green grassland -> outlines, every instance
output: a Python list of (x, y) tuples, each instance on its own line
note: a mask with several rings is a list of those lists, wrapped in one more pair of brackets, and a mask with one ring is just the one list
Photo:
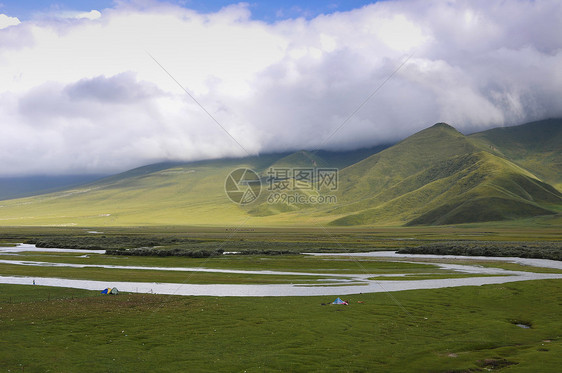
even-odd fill
[[(82, 372), (153, 371), (248, 371), (298, 372), (321, 371), (465, 372), (492, 370), (510, 372), (557, 372), (562, 363), (562, 328), (559, 317), (562, 311), (562, 280), (548, 280), (476, 287), (354, 295), (347, 297), (350, 306), (321, 305), (333, 301), (332, 297), (281, 298), (187, 297), (134, 294), (102, 296), (97, 292), (35, 286), (0, 285), (1, 328), (0, 369), (4, 371), (78, 371)], [(514, 324), (530, 325), (530, 329), (522, 329)]]
[(141, 227), (4, 227), (0, 226), (0, 241), (12, 245), (19, 242), (36, 243), (43, 247), (53, 247), (87, 249), (121, 249), (160, 246), (165, 248), (184, 247), (192, 246), (197, 249), (207, 248), (215, 250), (234, 251), (251, 251), (260, 249), (285, 250), (297, 253), (310, 251), (321, 252), (355, 252), (379, 250), (393, 250), (436, 243), (451, 242), (467, 242), (474, 241), (489, 244), (510, 242), (533, 247), (537, 243), (562, 241), (562, 232), (557, 223), (553, 224), (548, 220), (534, 218), (525, 220), (505, 222), (469, 224), (450, 226), (376, 227), (333, 227), (312, 226), (294, 227), (256, 227), (250, 226), (236, 227), (163, 226)]

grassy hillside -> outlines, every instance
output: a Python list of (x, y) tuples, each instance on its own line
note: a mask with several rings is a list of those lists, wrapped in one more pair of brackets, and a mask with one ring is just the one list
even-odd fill
[(143, 167), (78, 188), (63, 192), (16, 200), (2, 201), (0, 211), (2, 224), (7, 225), (29, 224), (38, 225), (52, 224), (61, 225), (135, 225), (158, 224), (215, 224), (219, 222), (236, 224), (242, 222), (246, 212), (227, 198), (224, 191), (224, 183), (227, 176), (234, 169), (244, 167), (260, 169), (273, 161), (269, 157), (256, 157), (242, 160), (229, 160), (211, 161), (180, 165), (162, 164)]
[(553, 185), (562, 192), (562, 119), (550, 119), (517, 126), (493, 129), (468, 136), (476, 144), (485, 150), (508, 159), (526, 169), (530, 170), (544, 181)]
[(438, 124), (410, 137), (397, 145), (343, 170), (341, 174), (341, 204), (329, 213), (342, 215), (331, 223), (335, 225), (394, 224), (449, 224), (522, 218), (533, 216), (555, 214), (562, 202), (562, 195), (556, 189), (540, 180), (531, 173), (509, 161), (479, 149), (473, 141), (446, 124)]
[(0, 202), (0, 225), (79, 225), (96, 226), (165, 225), (187, 224), (192, 225), (237, 225), (245, 223), (268, 224), (284, 224), (283, 219), (272, 218), (263, 222), (262, 216), (271, 216), (296, 209), (285, 204), (270, 205), (265, 202), (266, 195), (250, 206), (240, 206), (230, 201), (225, 193), (225, 181), (230, 172), (238, 168), (250, 168), (262, 176), (263, 189), (266, 190), (268, 168), (329, 167), (344, 166), (363, 156), (368, 149), (361, 150), (342, 153), (342, 159), (336, 162), (335, 152), (318, 152), (322, 155), (304, 151), (288, 154), (276, 154), (240, 159), (226, 159), (188, 163), (163, 163), (141, 167), (76, 188), (55, 193)]
[(368, 197), (380, 192), (425, 168), (450, 157), (475, 151), (475, 147), (459, 132), (447, 124), (439, 123), (408, 138), (399, 143), (356, 164), (342, 170), (340, 177), (341, 182), (340, 187), (341, 195), (344, 201), (351, 201)]
[(333, 225), (383, 224), (388, 221), (406, 224), (452, 224), (512, 219), (543, 215), (553, 215), (562, 202), (562, 196), (556, 189), (538, 180), (515, 165), (503, 159), (484, 152), (458, 156), (421, 171), (401, 181), (370, 198), (343, 207), (339, 210), (351, 211), (357, 210), (359, 205), (371, 207), (359, 212), (342, 217), (334, 221)]
[(375, 194), (384, 192), (387, 188), (392, 187), (409, 177), (415, 174), (421, 169), (427, 168), (450, 157), (462, 154), (469, 154), (475, 151), (474, 146), (459, 132), (447, 124), (439, 123), (408, 138), (392, 147), (385, 150), (343, 170), (340, 175), (340, 188), (341, 196), (344, 202), (355, 201), (371, 197)]

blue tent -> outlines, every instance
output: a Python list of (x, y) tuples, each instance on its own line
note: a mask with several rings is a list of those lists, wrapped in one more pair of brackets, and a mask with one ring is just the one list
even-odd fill
[(335, 301), (330, 304), (348, 305), (348, 302), (342, 300), (338, 297)]
[(110, 294), (117, 295), (119, 293), (117, 288), (113, 287), (115, 288), (107, 288), (101, 291), (101, 294), (105, 294), (106, 295)]

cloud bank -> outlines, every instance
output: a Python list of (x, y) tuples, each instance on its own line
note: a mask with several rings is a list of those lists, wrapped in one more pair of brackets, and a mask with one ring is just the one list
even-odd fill
[(377, 3), (350, 11), (269, 23), (253, 20), (247, 4), (230, 5), (215, 13), (205, 14), (159, 2), (117, 2), (114, 8), (60, 14), (23, 22), (8, 15), (0, 15), (0, 175), (115, 172), (160, 160), (194, 160), (308, 148), (350, 149), (397, 140), (442, 120), (466, 132), (562, 115), (562, 3), (556, 0), (523, 0), (496, 2), (474, 0), (438, 1), (396, 0)]

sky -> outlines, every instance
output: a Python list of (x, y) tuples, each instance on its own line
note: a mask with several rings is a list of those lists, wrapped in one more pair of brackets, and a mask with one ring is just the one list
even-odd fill
[(165, 160), (183, 161), (242, 156), (303, 149), (347, 150), (400, 140), (437, 122), (446, 122), (465, 133), (562, 116), (562, 2), (555, 0), (517, 0), (505, 1), (469, 0), (303, 1), (255, 1), (251, 2), (126, 0), (112, 1), (0, 1), (0, 177), (42, 174), (107, 174)]

